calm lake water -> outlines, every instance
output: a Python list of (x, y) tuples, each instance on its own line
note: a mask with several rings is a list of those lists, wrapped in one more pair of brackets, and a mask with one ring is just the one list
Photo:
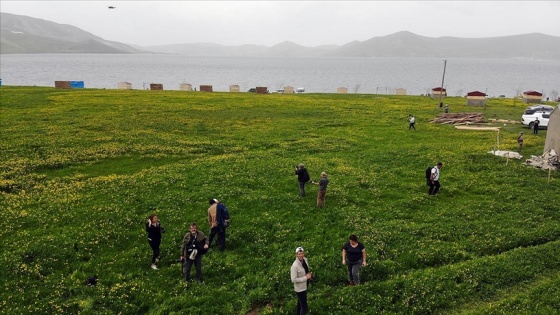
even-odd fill
[[(0, 75), (3, 85), (36, 86), (54, 86), (54, 81), (84, 81), (85, 88), (101, 88), (116, 89), (119, 82), (130, 82), (133, 89), (146, 89), (150, 83), (162, 83), (165, 90), (178, 90), (181, 83), (190, 83), (194, 87), (212, 84), (214, 91), (229, 91), (229, 85), (238, 84), (243, 92), (255, 86), (266, 86), (272, 91), (285, 86), (304, 87), (306, 92), (335, 93), (338, 87), (347, 87), (349, 93), (395, 94), (395, 88), (405, 88), (410, 95), (428, 94), (433, 87), (441, 86), (444, 67), (443, 59), (436, 58), (339, 58), (249, 57), (195, 57), (155, 54), (145, 55), (69, 54), (5, 54), (0, 56)], [(445, 74), (444, 86), (451, 96), (464, 95), (468, 92), (478, 90), (493, 96), (504, 95), (509, 98), (528, 90), (536, 90), (553, 99), (560, 91), (560, 61), (520, 59), (448, 59)]]

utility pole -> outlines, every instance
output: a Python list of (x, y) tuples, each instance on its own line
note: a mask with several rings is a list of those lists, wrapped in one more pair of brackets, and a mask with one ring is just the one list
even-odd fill
[(447, 60), (443, 58), (444, 64), (443, 72), (442, 81), (440, 93), (439, 102), (439, 107), (441, 108), (443, 107), (442, 98), (444, 86), (444, 82), (446, 67)]

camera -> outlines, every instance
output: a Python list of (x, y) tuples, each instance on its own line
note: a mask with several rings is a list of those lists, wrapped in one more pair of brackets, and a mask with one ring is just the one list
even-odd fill
[(315, 282), (317, 281), (317, 277), (315, 273), (311, 273), (311, 278), (309, 279), (310, 281)]

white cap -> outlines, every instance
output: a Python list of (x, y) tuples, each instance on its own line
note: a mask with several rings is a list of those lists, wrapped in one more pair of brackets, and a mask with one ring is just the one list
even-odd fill
[(299, 251), (303, 252), (304, 251), (303, 247), (297, 247), (295, 251), (297, 253), (301, 252)]

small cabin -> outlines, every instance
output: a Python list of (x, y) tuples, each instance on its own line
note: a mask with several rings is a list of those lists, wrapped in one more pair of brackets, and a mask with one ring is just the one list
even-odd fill
[(286, 86), (285, 85), (283, 94), (294, 94), (294, 87), (292, 86)]
[(256, 87), (256, 93), (259, 94), (268, 94), (269, 92), (267, 87)]
[(70, 81), (55, 81), (55, 88), (60, 89), (71, 89), (71, 85)]
[(525, 103), (540, 103), (542, 100), (542, 93), (535, 91), (525, 91), (522, 96), (524, 104)]
[(213, 86), (211, 85), (200, 85), (199, 91), (204, 92), (213, 92)]
[(347, 87), (338, 87), (336, 91), (339, 94), (347, 94), (347, 90), (348, 91)]
[(395, 95), (407, 95), (407, 90), (403, 88), (399, 88), (395, 89)]
[(431, 90), (431, 97), (434, 99), (438, 99), (441, 97), (446, 97), (447, 95), (446, 89), (441, 87), (436, 87)]
[(117, 84), (117, 89), (126, 90), (131, 90), (132, 88), (132, 84), (128, 82), (121, 82)]
[(150, 90), (155, 91), (162, 91), (163, 89), (163, 84), (159, 83), (150, 83)]
[(229, 91), (232, 92), (240, 92), (240, 88), (239, 85), (232, 85), (229, 87)]
[(179, 87), (179, 90), (184, 91), (193, 91), (192, 86), (191, 84), (185, 83), (181, 83)]
[(466, 105), (469, 106), (485, 106), (486, 104), (486, 94), (482, 92), (478, 91), (474, 91), (467, 93), (466, 101)]

